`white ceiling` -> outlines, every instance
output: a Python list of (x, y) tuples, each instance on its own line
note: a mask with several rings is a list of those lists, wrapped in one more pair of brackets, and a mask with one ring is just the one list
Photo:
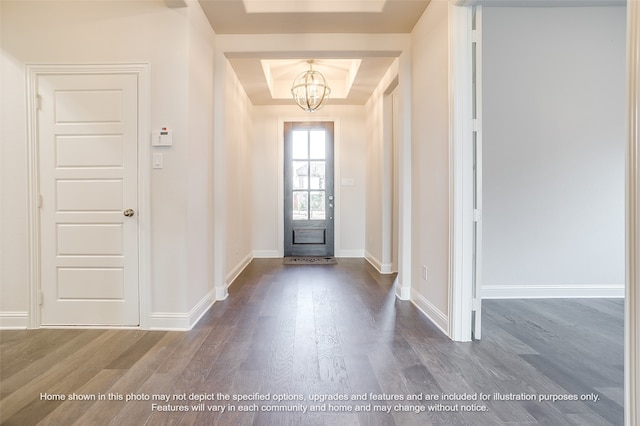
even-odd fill
[[(348, 35), (353, 33), (372, 34), (398, 33), (403, 34), (410, 33), (431, 0), (198, 0), (204, 11), (215, 33), (219, 35), (258, 34), (292, 34), (313, 33), (320, 34), (331, 33)], [(314, 59), (314, 69), (324, 74), (332, 91), (329, 103), (334, 104), (363, 105), (396, 58), (392, 55), (358, 57), (346, 56), (337, 44), (334, 57), (324, 54), (322, 58), (313, 58), (309, 52), (298, 52), (294, 58), (289, 54), (275, 58), (273, 52), (246, 54), (240, 56), (228, 55), (228, 59), (253, 105), (293, 104), (290, 92), (291, 85), (298, 74), (308, 69), (307, 60)]]

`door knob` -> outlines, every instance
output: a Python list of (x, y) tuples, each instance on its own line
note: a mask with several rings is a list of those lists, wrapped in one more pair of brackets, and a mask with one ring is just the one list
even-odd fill
[(123, 212), (124, 216), (129, 217), (135, 216), (134, 215), (135, 213), (133, 209), (128, 209)]

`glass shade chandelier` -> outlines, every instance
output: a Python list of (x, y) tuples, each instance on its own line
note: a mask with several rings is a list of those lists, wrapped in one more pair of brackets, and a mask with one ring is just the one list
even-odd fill
[(313, 112), (323, 107), (326, 103), (331, 92), (324, 76), (319, 72), (312, 69), (313, 60), (309, 60), (309, 69), (299, 74), (294, 81), (291, 90), (292, 95), (296, 103), (304, 110), (308, 112)]

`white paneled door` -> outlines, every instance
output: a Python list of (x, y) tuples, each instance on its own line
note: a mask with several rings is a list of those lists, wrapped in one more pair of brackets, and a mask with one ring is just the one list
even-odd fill
[(135, 74), (86, 74), (40, 75), (37, 80), (38, 102), (38, 145), (40, 205), (41, 324), (45, 326), (60, 325), (139, 326), (137, 182), (138, 122), (138, 80)]

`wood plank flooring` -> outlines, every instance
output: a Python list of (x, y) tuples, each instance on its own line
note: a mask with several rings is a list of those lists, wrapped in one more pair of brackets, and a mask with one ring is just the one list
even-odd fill
[[(229, 299), (216, 303), (191, 332), (103, 330), (36, 330), (0, 332), (0, 422), (4, 425), (355, 425), (623, 425), (623, 300), (517, 300), (484, 302), (483, 341), (463, 344), (451, 342), (410, 303), (396, 300), (392, 288), (392, 277), (380, 275), (362, 259), (340, 259), (337, 266), (283, 266), (281, 259), (254, 259), (229, 290)], [(152, 404), (166, 408), (184, 406), (188, 411), (157, 411)], [(598, 401), (563, 400), (595, 394)], [(74, 394), (97, 400), (68, 400)], [(65, 400), (46, 400), (53, 395), (65, 395)], [(454, 395), (458, 400), (442, 401), (443, 395)], [(201, 407), (194, 398), (208, 398)], [(151, 400), (167, 394), (169, 401)], [(539, 401), (554, 395), (561, 400)]]

